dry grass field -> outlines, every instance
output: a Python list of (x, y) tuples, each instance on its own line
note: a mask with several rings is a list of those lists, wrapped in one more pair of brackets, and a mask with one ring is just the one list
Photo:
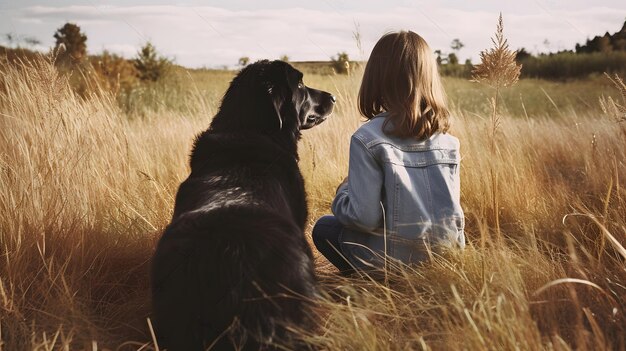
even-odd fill
[[(527, 79), (502, 94), (502, 120), (495, 140), (491, 140), (488, 97), (493, 92), (483, 86), (458, 79), (444, 79), (455, 119), (452, 134), (460, 137), (462, 149), (462, 202), (466, 214), (468, 247), (462, 252), (455, 252), (413, 269), (390, 270), (387, 283), (366, 278), (339, 278), (321, 256), (316, 260), (324, 297), (319, 303), (319, 329), (301, 331), (310, 343), (326, 350), (515, 350), (626, 349), (626, 122), (618, 123), (620, 110), (602, 111), (599, 98), (611, 96), (623, 105), (619, 90), (601, 76), (589, 80), (557, 83)], [(188, 174), (187, 158), (194, 135), (207, 127), (233, 72), (197, 71), (180, 75), (179, 107), (169, 108), (163, 103), (169, 96), (154, 94), (157, 107), (129, 117), (110, 93), (96, 89), (82, 98), (72, 91), (67, 78), (44, 59), (32, 64), (2, 66), (0, 78), (0, 350), (155, 350), (149, 326), (149, 263), (157, 238), (170, 219), (176, 187)], [(309, 227), (328, 210), (337, 184), (346, 175), (349, 136), (362, 122), (355, 104), (360, 78), (356, 72), (350, 76), (305, 75), (305, 84), (333, 92), (339, 98), (334, 116), (317, 128), (305, 132), (299, 148), (310, 206)], [(490, 171), (498, 177), (497, 189), (490, 180)], [(495, 213), (499, 217), (500, 231), (495, 230)], [(490, 152), (490, 142), (495, 141), (496, 151)]]

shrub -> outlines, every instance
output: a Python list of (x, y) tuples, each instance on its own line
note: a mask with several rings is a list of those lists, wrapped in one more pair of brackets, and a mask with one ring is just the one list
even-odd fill
[(54, 37), (56, 40), (55, 49), (58, 53), (56, 63), (62, 66), (75, 66), (81, 64), (86, 56), (86, 47), (87, 36), (81, 32), (81, 28), (77, 25), (69, 22), (55, 32)]
[(350, 62), (349, 55), (345, 52), (340, 52), (342, 53), (338, 53), (336, 57), (331, 57), (333, 70), (338, 74), (348, 74), (350, 71)]
[(527, 57), (519, 62), (523, 62), (522, 76), (525, 77), (555, 79), (580, 78), (586, 77), (592, 74), (601, 74), (604, 72), (622, 74), (626, 72), (626, 52), (617, 52), (603, 53), (599, 52), (591, 53), (582, 53), (562, 52), (562, 53), (547, 55), (542, 55), (538, 57)]
[(150, 42), (146, 42), (144, 46), (139, 51), (133, 62), (138, 75), (138, 78), (143, 81), (157, 81), (165, 75), (166, 71), (172, 62), (168, 59), (158, 53), (154, 45)]
[(101, 86), (115, 95), (118, 95), (121, 91), (127, 92), (135, 86), (138, 82), (138, 72), (134, 64), (130, 61), (120, 56), (104, 51), (100, 56), (92, 56), (90, 59), (93, 70)]
[(244, 57), (239, 58), (238, 62), (239, 66), (244, 67), (248, 65), (250, 61), (250, 58), (246, 56)]

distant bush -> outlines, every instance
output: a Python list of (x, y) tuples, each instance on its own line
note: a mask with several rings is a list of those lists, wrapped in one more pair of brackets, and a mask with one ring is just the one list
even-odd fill
[(97, 91), (108, 91), (115, 97), (121, 110), (131, 117), (144, 117), (151, 113), (166, 110), (184, 111), (189, 113), (190, 97), (186, 96), (187, 90), (184, 89), (182, 79), (184, 75), (179, 67), (175, 66), (170, 60), (160, 55), (152, 44), (148, 42), (140, 49), (135, 58), (131, 59), (126, 59), (120, 56), (106, 51), (99, 55), (90, 57), (91, 70), (83, 75), (91, 85), (97, 84), (97, 89), (91, 89)]
[(150, 81), (155, 82), (164, 76), (172, 61), (158, 53), (154, 45), (150, 42), (146, 42), (142, 48), (139, 51), (133, 62), (138, 75), (138, 78), (143, 81)]
[(250, 62), (250, 58), (246, 56), (239, 58), (238, 63), (239, 66), (243, 67), (247, 66)]
[(449, 53), (448, 56), (448, 63), (452, 65), (457, 65), (459, 62), (457, 55), (454, 53)]
[(11, 48), (0, 46), (0, 61), (5, 61), (9, 63), (16, 63), (19, 61), (32, 61), (37, 57), (38, 53), (32, 50), (24, 48)]
[(115, 96), (123, 92), (127, 92), (135, 86), (138, 82), (138, 73), (134, 63), (120, 56), (105, 51), (100, 55), (90, 57), (91, 65), (102, 88), (112, 92)]
[(306, 75), (315, 75), (328, 76), (336, 74), (334, 67), (332, 62), (324, 61), (301, 61), (299, 62), (291, 62), (289, 63), (302, 72)]
[(470, 79), (473, 67), (473, 66), (470, 60), (466, 60), (465, 64), (454, 64), (450, 63), (444, 64), (440, 64), (438, 67), (439, 71), (442, 76), (446, 76), (459, 78)]
[(335, 56), (331, 57), (332, 62), (332, 66), (336, 74), (348, 74), (350, 71), (350, 62), (349, 55), (345, 52), (341, 52), (336, 55), (336, 58)]
[(522, 73), (523, 77), (554, 79), (583, 78), (593, 74), (601, 74), (604, 72), (621, 74), (626, 73), (626, 52), (594, 53), (583, 53), (564, 52), (556, 54), (546, 55), (535, 57), (527, 57), (519, 61), (523, 64)]
[(56, 63), (64, 67), (72, 67), (82, 64), (87, 54), (87, 45), (86, 47), (87, 36), (83, 33), (78, 25), (69, 22), (55, 32), (54, 37), (56, 41), (55, 46), (57, 53)]

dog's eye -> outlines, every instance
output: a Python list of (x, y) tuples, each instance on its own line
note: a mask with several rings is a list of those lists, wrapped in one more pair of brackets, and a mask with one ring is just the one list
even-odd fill
[(304, 86), (303, 82), (299, 82), (298, 84), (298, 88), (301, 89), (305, 88), (304, 87)]

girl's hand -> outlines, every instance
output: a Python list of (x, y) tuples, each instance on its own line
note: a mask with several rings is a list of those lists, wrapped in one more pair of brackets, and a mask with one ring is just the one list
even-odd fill
[(336, 190), (336, 193), (338, 193), (340, 188), (344, 185), (348, 183), (348, 177), (345, 177), (343, 181), (339, 184)]

